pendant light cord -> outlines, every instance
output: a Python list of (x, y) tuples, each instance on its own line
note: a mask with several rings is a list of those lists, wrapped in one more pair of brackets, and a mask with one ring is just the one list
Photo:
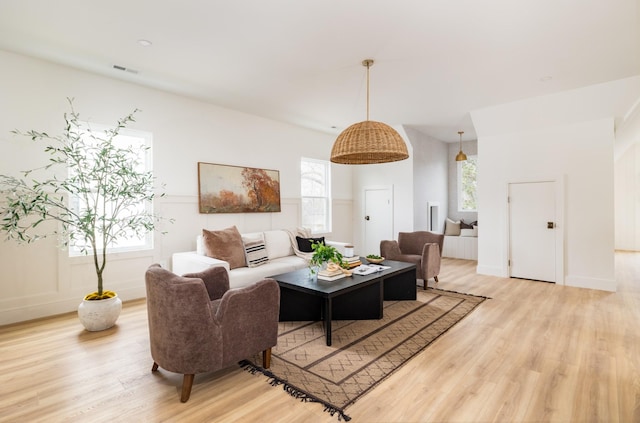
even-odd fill
[(366, 89), (367, 99), (366, 118), (367, 121), (369, 121), (369, 98), (370, 94), (369, 89), (369, 73), (370, 65), (369, 61), (366, 62), (367, 72), (367, 91)]
[(369, 121), (370, 105), (369, 107), (370, 99), (370, 91), (369, 87), (370, 83), (370, 67), (373, 65), (374, 61), (373, 59), (367, 59), (362, 61), (362, 65), (366, 67), (367, 68), (366, 79), (366, 121)]

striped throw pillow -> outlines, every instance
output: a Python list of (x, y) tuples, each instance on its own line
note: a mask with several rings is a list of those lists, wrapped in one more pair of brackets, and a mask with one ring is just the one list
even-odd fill
[(254, 241), (245, 241), (244, 243), (247, 266), (251, 268), (259, 266), (264, 264), (268, 262), (268, 257), (264, 241), (262, 240), (256, 240)]

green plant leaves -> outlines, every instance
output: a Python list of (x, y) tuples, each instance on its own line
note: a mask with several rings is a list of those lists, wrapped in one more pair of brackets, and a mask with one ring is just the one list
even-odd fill
[[(73, 107), (73, 99), (68, 99), (72, 111), (64, 114), (65, 125), (61, 135), (55, 136), (33, 130), (23, 132), (16, 130), (12, 133), (26, 136), (37, 142), (46, 141), (44, 151), (50, 155), (48, 163), (41, 167), (22, 172), (24, 179), (0, 174), (0, 195), (5, 198), (5, 204), (0, 203), (0, 229), (8, 238), (23, 242), (32, 242), (48, 235), (63, 235), (66, 243), (78, 246), (83, 253), (93, 252), (98, 284), (98, 292), (102, 295), (102, 273), (106, 264), (106, 253), (109, 245), (133, 234), (143, 234), (154, 230), (159, 217), (137, 205), (152, 202), (155, 196), (153, 175), (138, 164), (138, 158), (142, 151), (148, 150), (148, 146), (136, 146), (119, 147), (114, 141), (130, 123), (135, 122), (134, 115), (138, 109), (118, 120), (115, 126), (99, 133), (83, 126)], [(46, 221), (58, 221), (62, 229), (48, 234), (33, 231)], [(44, 177), (38, 177), (43, 169)], [(101, 245), (96, 244), (101, 237)]]

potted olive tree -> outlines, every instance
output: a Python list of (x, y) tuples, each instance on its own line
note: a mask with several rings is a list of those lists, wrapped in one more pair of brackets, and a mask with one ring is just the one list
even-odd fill
[[(12, 133), (29, 137), (34, 141), (47, 141), (43, 151), (49, 154), (49, 161), (43, 167), (22, 172), (22, 177), (0, 174), (0, 230), (6, 234), (7, 239), (30, 243), (46, 236), (57, 236), (62, 245), (93, 256), (97, 285), (96, 291), (86, 295), (78, 310), (79, 318), (87, 330), (104, 330), (114, 325), (121, 310), (121, 301), (115, 292), (104, 289), (103, 276), (108, 259), (109, 248), (118, 242), (131, 237), (139, 237), (155, 229), (158, 219), (147, 205), (155, 198), (153, 174), (138, 164), (141, 150), (149, 147), (138, 145), (117, 145), (116, 138), (134, 119), (137, 109), (117, 121), (115, 127), (97, 132), (81, 122), (73, 107), (73, 100), (69, 98), (70, 112), (64, 115), (65, 126), (61, 135), (55, 136), (32, 130), (25, 132), (16, 130)], [(50, 233), (41, 233), (39, 224), (46, 221), (53, 221), (57, 223)]]

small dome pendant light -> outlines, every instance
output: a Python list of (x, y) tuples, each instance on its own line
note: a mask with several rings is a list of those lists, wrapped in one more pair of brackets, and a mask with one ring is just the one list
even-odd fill
[(468, 159), (467, 158), (466, 154), (463, 153), (462, 148), (462, 134), (465, 132), (463, 131), (458, 131), (458, 133), (460, 137), (460, 149), (455, 159), (457, 161), (465, 161)]

